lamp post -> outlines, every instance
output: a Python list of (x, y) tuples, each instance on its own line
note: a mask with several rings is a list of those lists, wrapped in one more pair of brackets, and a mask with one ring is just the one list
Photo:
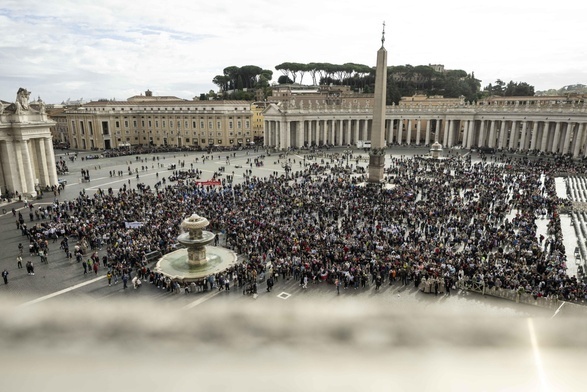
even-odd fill
[(347, 168), (349, 165), (349, 160), (352, 155), (352, 150), (348, 149), (347, 149), (343, 151), (345, 152), (344, 153), (346, 157), (346, 162)]
[(291, 170), (291, 165), (288, 164), (290, 163), (285, 162), (281, 163), (282, 169), (283, 167), (286, 173), (286, 179), (289, 179), (289, 173)]
[(227, 176), (227, 180), (231, 189), (232, 196), (233, 200), (233, 205), (235, 202), (235, 196), (233, 184), (234, 180), (234, 172), (233, 170), (232, 175)]

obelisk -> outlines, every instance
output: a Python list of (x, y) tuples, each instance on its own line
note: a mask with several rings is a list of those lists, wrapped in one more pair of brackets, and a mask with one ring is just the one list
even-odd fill
[(384, 47), (385, 35), (385, 23), (384, 21), (381, 42), (383, 43), (377, 53), (377, 57), (374, 100), (372, 128), (371, 131), (371, 141), (372, 147), (370, 151), (368, 183), (381, 183), (384, 177), (385, 149), (385, 121), (386, 99), (387, 69), (387, 53)]

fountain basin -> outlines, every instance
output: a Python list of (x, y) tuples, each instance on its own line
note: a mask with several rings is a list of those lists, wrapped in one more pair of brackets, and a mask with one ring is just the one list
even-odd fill
[(209, 276), (223, 271), (237, 263), (237, 254), (229, 249), (213, 246), (206, 246), (206, 262), (196, 265), (188, 264), (188, 249), (180, 249), (165, 255), (157, 262), (154, 270), (176, 281), (189, 282), (196, 281)]

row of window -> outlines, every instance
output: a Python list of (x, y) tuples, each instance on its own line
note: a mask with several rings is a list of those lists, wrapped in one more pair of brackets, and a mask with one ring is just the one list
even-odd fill
[[(206, 139), (204, 138), (200, 139), (194, 138), (190, 140), (193, 144), (199, 144), (199, 140), (201, 141), (201, 144), (206, 144), (206, 142), (210, 145), (214, 145), (216, 140), (212, 139)], [(157, 137), (155, 140), (159, 142), (163, 141), (165, 143), (169, 142), (165, 138), (161, 138)], [(218, 138), (216, 144), (221, 145), (223, 144), (223, 140)], [(235, 139), (230, 139), (229, 142), (230, 145), (235, 145)], [(243, 139), (237, 139), (236, 141), (239, 145), (243, 143)], [(131, 138), (127, 136), (125, 142), (131, 142)], [(191, 143), (189, 138), (185, 138), (185, 143)], [(117, 140), (120, 144), (122, 142), (122, 138), (117, 138)], [(250, 143), (250, 138), (246, 138), (246, 143)], [(134, 141), (139, 141), (139, 138), (135, 136)], [(147, 138), (143, 137), (143, 141), (146, 142)], [(151, 142), (154, 140), (150, 137), (149, 141)], [(175, 139), (172, 139), (171, 142), (175, 142)], [(85, 140), (83, 140), (83, 141), (85, 145)], [(93, 145), (93, 139), (92, 142), (92, 147)]]
[[(145, 120), (141, 120), (141, 126), (144, 127), (147, 123), (149, 128), (153, 126), (153, 121), (148, 119), (146, 123)], [(242, 123), (239, 119), (237, 122), (237, 129), (242, 129)], [(174, 128), (174, 121), (169, 119), (169, 128)], [(197, 130), (197, 122), (192, 120), (192, 128)], [(208, 121), (208, 128), (213, 130), (213, 121)], [(228, 121), (228, 128), (233, 130), (233, 121)], [(120, 128), (120, 121), (116, 119), (115, 124), (115, 128)], [(217, 121), (217, 129), (221, 129), (222, 125), (222, 121)], [(124, 119), (124, 127), (127, 128), (129, 127), (129, 121)], [(166, 128), (166, 121), (162, 119), (161, 123), (161, 127)], [(189, 122), (185, 120), (184, 124), (184, 128), (189, 129)], [(159, 128), (159, 120), (154, 120), (155, 128)], [(200, 128), (205, 128), (205, 121), (200, 121)], [(133, 127), (137, 128), (138, 124), (137, 120), (133, 120)], [(249, 128), (249, 120), (245, 120), (245, 128)], [(177, 120), (177, 127), (180, 128), (181, 127), (181, 123)]]
[[(210, 131), (209, 132), (203, 131), (201, 131), (200, 134), (202, 136), (214, 136), (214, 132)], [(236, 133), (237, 136), (247, 135), (251, 135), (249, 131), (245, 132), (240, 132), (240, 131)], [(125, 129), (124, 134), (129, 135), (131, 134), (131, 131)], [(216, 136), (223, 136), (223, 132), (216, 132)], [(120, 130), (116, 131), (116, 135), (121, 135), (121, 131)], [(235, 136), (234, 132), (229, 132), (229, 136)], [(171, 136), (175, 135), (173, 131), (169, 132), (170, 137)], [(186, 131), (184, 135), (189, 137), (190, 133)], [(198, 133), (194, 131), (192, 135), (197, 137)], [(154, 135), (158, 135), (161, 133), (157, 130)], [(177, 136), (181, 136), (181, 132), (177, 132)], [(137, 133), (136, 129), (135, 131), (135, 135)], [(145, 131), (143, 131), (144, 135)], [(148, 133), (151, 134), (151, 132)]]
[[(108, 121), (102, 121), (102, 131), (104, 135), (108, 135), (109, 133)], [(85, 122), (80, 120), (79, 125), (80, 133), (85, 136)], [(77, 133), (75, 120), (71, 120), (71, 124), (72, 134), (75, 135)], [(89, 129), (89, 133), (92, 137), (94, 133), (93, 126), (93, 121), (87, 122)], [(147, 124), (149, 128), (152, 127), (152, 120), (148, 120), (147, 123), (143, 120), (140, 121), (143, 128)], [(208, 129), (214, 129), (214, 125), (213, 121), (208, 121)], [(217, 121), (217, 130), (222, 130), (222, 121)], [(233, 125), (233, 121), (228, 121), (228, 129), (234, 129)], [(242, 123), (239, 119), (237, 122), (237, 129), (242, 129)], [(245, 129), (249, 129), (250, 125), (249, 120), (245, 120)], [(192, 121), (192, 129), (197, 129), (197, 121)], [(200, 120), (200, 129), (205, 129), (205, 122)], [(118, 119), (115, 123), (115, 128), (120, 129), (120, 122)], [(169, 128), (174, 128), (174, 124), (173, 120), (169, 120)], [(124, 119), (124, 127), (129, 128), (129, 121)], [(189, 122), (185, 120), (184, 127), (185, 129), (189, 129)], [(161, 123), (162, 127), (166, 127), (166, 121), (163, 119)], [(159, 120), (155, 120), (155, 127), (159, 128)], [(133, 120), (133, 126), (137, 128), (137, 120)], [(180, 122), (177, 122), (178, 129), (180, 126)]]

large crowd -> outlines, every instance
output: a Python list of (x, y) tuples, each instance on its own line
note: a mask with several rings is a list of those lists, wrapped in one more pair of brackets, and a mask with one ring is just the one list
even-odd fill
[[(43, 207), (44, 219), (27, 223), (20, 215), (17, 226), (35, 248), (47, 250), (50, 239), (70, 238), (77, 244), (72, 248), (61, 240), (61, 247), (67, 256), (89, 264), (96, 272), (101, 263), (117, 279), (129, 280), (133, 276), (170, 291), (190, 290), (229, 289), (231, 284), (243, 287), (263, 276), (270, 276), (272, 280), (294, 278), (305, 288), (310, 283), (333, 284), (342, 289), (360, 289), (373, 284), (377, 290), (384, 284), (414, 285), (429, 293), (447, 292), (462, 279), (483, 283), (487, 287), (526, 291), (536, 296), (580, 301), (587, 296), (587, 284), (566, 273), (566, 260), (558, 210), (569, 202), (557, 197), (552, 174), (561, 171), (581, 171), (577, 163), (567, 159), (535, 160), (494, 157), (476, 162), (456, 156), (442, 162), (416, 158), (394, 157), (386, 173), (387, 187), (363, 186), (366, 174), (347, 170), (348, 161), (339, 156), (304, 162), (286, 155), (280, 158), (293, 168), (289, 174), (275, 173), (265, 178), (254, 177), (251, 170), (242, 183), (214, 187), (198, 185), (191, 181), (152, 188), (139, 184), (136, 189), (125, 186), (120, 190), (104, 189), (92, 195), (82, 193), (75, 199)], [(181, 221), (195, 212), (211, 221), (210, 230), (224, 234), (225, 244), (244, 257), (244, 261), (226, 271), (190, 285), (174, 281), (153, 271), (145, 256), (156, 250), (164, 254), (175, 250)], [(548, 231), (545, 236), (537, 233), (536, 219), (548, 220)], [(142, 222), (140, 226), (127, 227), (126, 222)], [(100, 259), (97, 254), (103, 247), (106, 255)]]

